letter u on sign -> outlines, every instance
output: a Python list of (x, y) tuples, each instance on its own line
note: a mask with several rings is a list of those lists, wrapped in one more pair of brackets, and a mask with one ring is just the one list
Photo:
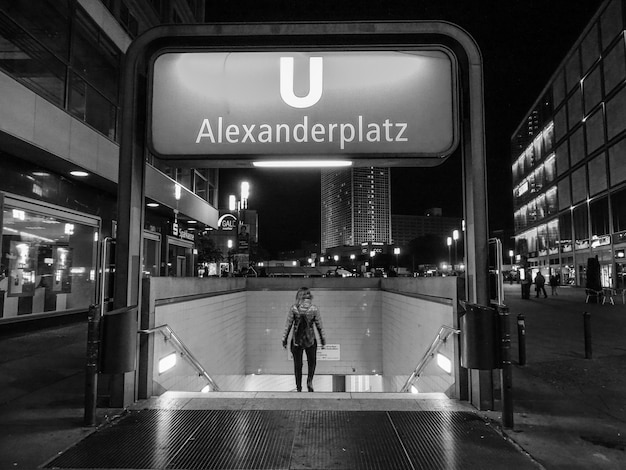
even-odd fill
[(280, 92), (282, 100), (288, 105), (295, 108), (308, 108), (316, 104), (320, 99), (322, 95), (323, 83), (323, 57), (311, 57), (309, 60), (309, 91), (307, 95), (302, 97), (296, 96), (293, 90), (294, 86), (294, 57), (280, 57)]

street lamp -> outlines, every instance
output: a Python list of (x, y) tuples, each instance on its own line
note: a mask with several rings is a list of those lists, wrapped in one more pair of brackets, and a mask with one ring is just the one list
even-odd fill
[(453, 232), (453, 237), (455, 249), (454, 254), (455, 252), (454, 260), (456, 266), (457, 263), (457, 241), (459, 238), (459, 231), (455, 229)]
[(448, 255), (448, 265), (452, 264), (451, 263), (451, 253), (452, 237), (447, 237)]
[(241, 183), (241, 209), (247, 209), (248, 203), (247, 203), (249, 196), (249, 190), (250, 186), (248, 182), (245, 181)]
[(233, 242), (232, 238), (227, 240), (228, 254), (228, 262), (229, 266), (228, 271), (228, 275), (231, 276), (232, 274), (232, 254)]
[(396, 268), (399, 268), (399, 259), (400, 249), (399, 247), (395, 247), (394, 249), (394, 253), (396, 256)]
[[(228, 202), (228, 207), (230, 212), (237, 212), (237, 236), (239, 241), (239, 253), (249, 256), (249, 246), (248, 241), (251, 234), (246, 230), (241, 230), (245, 227), (245, 211), (248, 207), (248, 200), (250, 192), (250, 186), (248, 182), (242, 181), (240, 187), (240, 199), (238, 202), (235, 195), (229, 195)], [(239, 263), (244, 262), (246, 265), (249, 261), (249, 258), (245, 261), (239, 259)]]
[(513, 250), (509, 250), (509, 254), (511, 267), (511, 269), (513, 265), (513, 261), (514, 251)]

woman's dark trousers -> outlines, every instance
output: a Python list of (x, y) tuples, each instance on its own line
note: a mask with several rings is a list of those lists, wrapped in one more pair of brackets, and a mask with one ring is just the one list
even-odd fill
[(314, 342), (314, 344), (308, 348), (297, 347), (292, 342), (291, 349), (293, 355), (294, 371), (297, 391), (302, 391), (302, 380), (303, 358), (303, 352), (306, 352), (308, 367), (308, 373), (307, 375), (309, 384), (311, 382), (314, 376), (316, 365), (316, 360), (317, 342)]

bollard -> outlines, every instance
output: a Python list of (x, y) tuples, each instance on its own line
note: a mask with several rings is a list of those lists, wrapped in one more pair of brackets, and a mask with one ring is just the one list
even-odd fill
[(520, 366), (524, 366), (526, 363), (526, 347), (525, 324), (525, 318), (523, 314), (519, 314), (517, 318), (518, 344), (518, 362)]
[(585, 349), (585, 359), (592, 359), (592, 351), (591, 328), (591, 314), (588, 312), (584, 312), (583, 315), (584, 337)]
[(501, 348), (502, 361), (501, 378), (502, 387), (501, 396), (503, 406), (502, 413), (502, 424), (504, 428), (512, 429), (514, 426), (513, 401), (512, 366), (511, 365), (511, 340), (509, 320), (509, 308), (501, 304), (498, 308), (500, 328)]
[(89, 309), (88, 316), (87, 349), (86, 355), (84, 417), (84, 426), (94, 426), (96, 422), (97, 384), (98, 377), (100, 342), (100, 326), (101, 314), (98, 306), (91, 305)]

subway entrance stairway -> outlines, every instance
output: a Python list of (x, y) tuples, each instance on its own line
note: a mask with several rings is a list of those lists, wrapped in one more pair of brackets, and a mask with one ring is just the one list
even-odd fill
[(206, 394), (183, 392), (168, 392), (160, 397), (140, 402), (46, 463), (43, 468), (218, 469), (470, 469), (539, 468), (533, 461), (499, 433), (495, 425), (476, 413), (471, 406), (448, 398), (441, 394), (408, 395), (404, 394), (257, 392), (230, 392)]

